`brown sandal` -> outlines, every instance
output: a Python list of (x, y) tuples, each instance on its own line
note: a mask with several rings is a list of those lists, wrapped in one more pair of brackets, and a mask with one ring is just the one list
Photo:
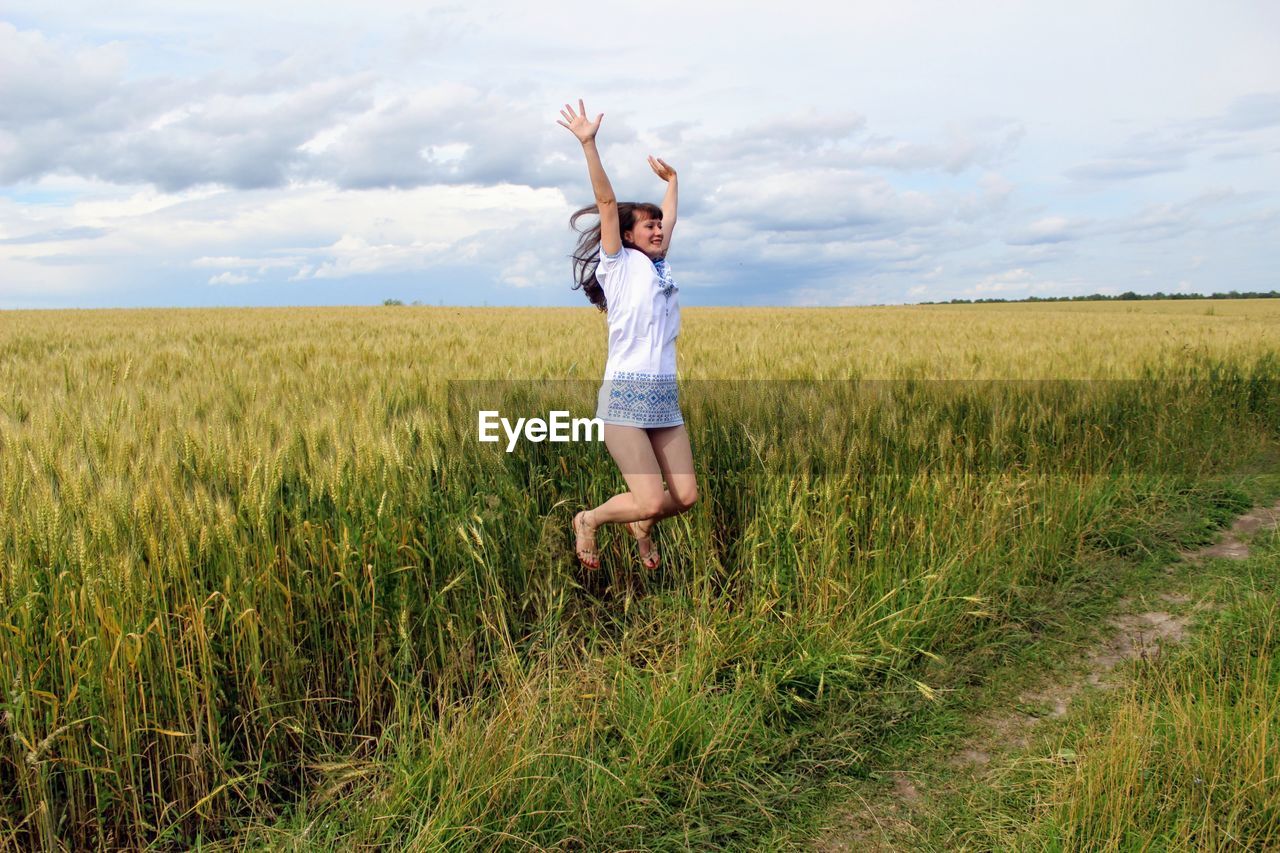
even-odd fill
[(642, 565), (647, 569), (652, 570), (657, 569), (661, 564), (660, 556), (652, 537), (652, 531), (656, 521), (650, 526), (648, 534), (642, 534), (638, 521), (628, 522), (626, 526), (636, 540)]
[(596, 550), (595, 528), (587, 524), (584, 516), (590, 511), (584, 510), (574, 516), (572, 524), (575, 536), (575, 552), (580, 563), (588, 569), (598, 569), (600, 565), (598, 554)]

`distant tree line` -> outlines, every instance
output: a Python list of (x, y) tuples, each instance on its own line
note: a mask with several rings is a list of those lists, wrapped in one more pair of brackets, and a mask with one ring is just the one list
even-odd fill
[[(920, 305), (977, 305), (986, 302), (1100, 302), (1109, 300), (1124, 302), (1143, 300), (1273, 300), (1280, 297), (1280, 291), (1229, 291), (1224, 293), (1166, 293), (1159, 291), (1152, 293), (1135, 293), (1131, 291), (1126, 291), (1118, 296), (1109, 296), (1104, 293), (1091, 293), (1087, 296), (1028, 296), (1015, 301), (1002, 297), (988, 297), (977, 300), (948, 300), (944, 302), (920, 302)], [(403, 300), (383, 300), (383, 305), (404, 305)], [(421, 305), (422, 301), (414, 300), (409, 305)]]
[(1132, 291), (1127, 291), (1118, 295), (1091, 294), (1084, 296), (1067, 296), (1047, 297), (1031, 296), (1019, 299), (995, 298), (965, 299), (956, 298), (943, 302), (923, 302), (919, 304), (968, 304), (1018, 302), (1108, 301), (1173, 300), (1237, 299), (1280, 298), (1280, 291), (1273, 290), (1268, 292), (1241, 292), (1232, 290), (1225, 293), (1215, 293), (1208, 295), (1197, 293), (1167, 293), (1139, 294)]

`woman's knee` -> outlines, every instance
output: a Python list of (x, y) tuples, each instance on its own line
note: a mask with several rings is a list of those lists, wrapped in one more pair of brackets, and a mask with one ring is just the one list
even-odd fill
[(646, 496), (633, 495), (637, 511), (645, 518), (650, 518), (661, 514), (664, 508), (664, 496), (660, 493), (655, 495), (644, 495)]
[(696, 503), (699, 497), (696, 485), (691, 486), (672, 492), (672, 497), (675, 504), (679, 511), (683, 512), (692, 508)]

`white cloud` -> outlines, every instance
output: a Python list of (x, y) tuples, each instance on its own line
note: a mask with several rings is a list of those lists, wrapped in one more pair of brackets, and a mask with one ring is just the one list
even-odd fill
[(36, 30), (19, 30), (8, 22), (0, 21), (0, 78), (5, 81), (0, 90), (0, 129), (7, 130), (72, 114), (89, 112), (120, 83), (127, 63), (124, 45), (115, 42), (86, 46), (59, 42)]
[(1038, 278), (1034, 273), (1023, 268), (1014, 268), (985, 278), (963, 291), (964, 295), (975, 298), (999, 296), (1007, 298), (1017, 298), (1032, 295), (1075, 295), (1083, 292), (1081, 283), (1077, 281), (1047, 280)]
[[(54, 264), (66, 289), (89, 290), (114, 271), (143, 260), (150, 271), (185, 267), (204, 274), (199, 280), (210, 285), (320, 280), (419, 270), (468, 257), (472, 263), (498, 271), (512, 255), (563, 238), (568, 211), (559, 192), (513, 187), (344, 191), (314, 183), (285, 190), (261, 190), (251, 194), (224, 192), (161, 194), (150, 191), (131, 192), (116, 199), (100, 198), (44, 211), (37, 230), (28, 225), (17, 231), (23, 215), (16, 205), (0, 206), (0, 257), (34, 283), (27, 292), (36, 292)], [(0, 296), (19, 292), (12, 279), (0, 285)], [(569, 266), (557, 256), (542, 264)]]
[(294, 281), (309, 279), (341, 278), (383, 272), (398, 272), (424, 268), (443, 259), (449, 243), (426, 243), (415, 241), (405, 244), (390, 243), (372, 244), (362, 237), (344, 234), (339, 240), (318, 252), (320, 261), (302, 265), (289, 280)]
[(504, 265), (500, 274), (501, 281), (514, 287), (523, 288), (535, 286), (545, 281), (547, 277), (547, 269), (542, 259), (534, 251), (519, 252), (508, 264)]
[(1070, 218), (1063, 216), (1048, 216), (1040, 218), (1017, 230), (1005, 239), (1010, 245), (1033, 245), (1078, 240), (1088, 236), (1093, 221), (1086, 218)]
[(236, 285), (248, 283), (255, 280), (252, 276), (240, 273), (225, 272), (209, 277), (208, 283), (211, 285)]

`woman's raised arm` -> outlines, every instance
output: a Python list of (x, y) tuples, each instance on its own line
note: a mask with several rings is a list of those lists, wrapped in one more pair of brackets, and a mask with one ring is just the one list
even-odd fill
[(669, 247), (677, 217), (678, 198), (677, 175), (676, 171), (662, 159), (649, 156), (649, 164), (656, 175), (667, 183), (667, 187), (661, 207), (663, 214), (663, 235), (662, 252), (664, 257)]
[(622, 246), (619, 220), (617, 212), (617, 200), (600, 159), (595, 140), (603, 116), (603, 112), (592, 122), (587, 120), (584, 102), (580, 99), (577, 114), (567, 103), (561, 113), (565, 120), (557, 120), (557, 123), (573, 132), (583, 146), (601, 224), (601, 248), (606, 254), (615, 255), (621, 250)]

